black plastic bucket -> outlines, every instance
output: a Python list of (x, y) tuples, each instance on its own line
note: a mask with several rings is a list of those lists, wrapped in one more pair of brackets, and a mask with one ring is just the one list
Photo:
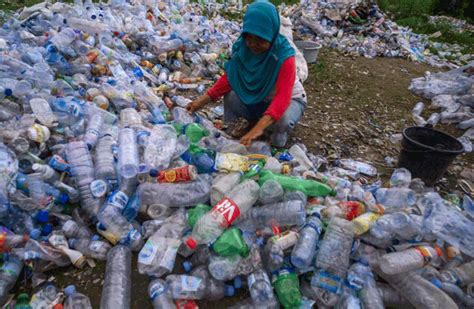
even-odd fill
[(398, 162), (398, 167), (403, 167), (408, 169), (412, 174), (412, 178), (419, 178), (424, 181), (427, 186), (432, 186), (440, 179), (457, 155), (463, 153), (464, 149), (463, 145), (454, 137), (446, 133), (429, 128), (423, 127), (408, 127), (403, 132), (402, 147)]

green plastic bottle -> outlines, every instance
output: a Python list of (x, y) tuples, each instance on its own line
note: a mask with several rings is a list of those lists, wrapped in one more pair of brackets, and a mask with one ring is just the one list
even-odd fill
[(32, 308), (29, 303), (30, 303), (30, 299), (28, 294), (24, 293), (21, 293), (17, 298), (16, 303), (14, 307), (14, 309), (30, 309)]
[(310, 197), (322, 197), (330, 195), (334, 196), (337, 193), (329, 186), (316, 181), (307, 179), (302, 179), (295, 177), (277, 174), (275, 174), (270, 171), (266, 170), (262, 170), (260, 173), (259, 184), (262, 185), (268, 180), (273, 179), (280, 183), (283, 188), (288, 191), (300, 191), (304, 193)]
[(187, 221), (190, 227), (193, 228), (195, 224), (203, 215), (211, 210), (211, 207), (207, 205), (203, 204), (199, 204), (192, 208), (187, 211)]
[(212, 248), (214, 252), (218, 255), (223, 256), (234, 256), (239, 255), (243, 257), (247, 257), (250, 251), (248, 246), (243, 238), (241, 230), (237, 228), (233, 227), (228, 229), (212, 244)]
[(251, 165), (250, 165), (248, 170), (242, 177), (242, 181), (249, 179), (254, 179), (256, 180), (264, 165), (265, 165), (264, 160), (260, 160), (255, 163)]
[(196, 123), (192, 123), (188, 125), (187, 124), (185, 131), (185, 133), (191, 143), (195, 143), (199, 142), (202, 138), (209, 135), (209, 132), (204, 128), (200, 125)]
[(272, 284), (276, 292), (279, 301), (281, 305), (285, 308), (290, 309), (288, 308), (294, 309), (299, 308), (302, 300), (302, 296), (301, 296), (298, 277), (294, 271), (289, 267), (284, 266), (279, 270), (274, 273), (272, 279)]

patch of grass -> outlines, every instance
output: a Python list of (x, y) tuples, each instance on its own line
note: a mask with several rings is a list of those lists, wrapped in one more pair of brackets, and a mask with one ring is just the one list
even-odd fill
[(457, 29), (453, 29), (451, 25), (447, 23), (429, 23), (427, 16), (414, 16), (406, 18), (398, 20), (397, 19), (397, 23), (403, 26), (407, 26), (413, 29), (417, 33), (428, 34), (432, 34), (439, 31), (443, 34), (439, 37), (434, 40), (441, 42), (454, 44), (458, 44), (466, 46), (463, 51), (465, 53), (474, 53), (474, 34), (470, 32), (461, 32)]
[(379, 0), (378, 2), (381, 9), (386, 12), (390, 12), (394, 14), (398, 18), (402, 19), (414, 16), (429, 15), (433, 13), (438, 4), (438, 0)]

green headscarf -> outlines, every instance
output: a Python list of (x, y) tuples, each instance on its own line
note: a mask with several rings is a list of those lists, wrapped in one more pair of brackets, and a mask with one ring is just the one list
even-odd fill
[[(229, 83), (243, 103), (250, 105), (260, 103), (273, 90), (281, 66), (286, 59), (295, 55), (295, 51), (286, 38), (279, 33), (280, 29), (280, 21), (279, 14), (275, 6), (269, 2), (265, 1), (257, 1), (250, 5), (244, 17), (242, 34), (233, 46), (231, 59), (226, 64), (225, 69)], [(271, 42), (271, 47), (267, 52), (260, 54), (254, 54), (246, 45), (244, 35), (246, 33), (252, 34)]]

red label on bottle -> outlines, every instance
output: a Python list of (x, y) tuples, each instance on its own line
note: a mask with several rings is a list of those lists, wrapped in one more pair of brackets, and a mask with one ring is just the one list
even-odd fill
[(240, 210), (238, 206), (233, 201), (226, 197), (225, 196), (212, 210), (212, 211), (217, 212), (223, 216), (226, 221), (228, 227), (229, 226), (231, 225), (233, 221), (238, 218), (240, 214)]
[(191, 167), (188, 165), (185, 166), (173, 169), (166, 170), (159, 172), (158, 177), (158, 182), (163, 183), (169, 183), (186, 182), (192, 180), (194, 178), (191, 171)]

